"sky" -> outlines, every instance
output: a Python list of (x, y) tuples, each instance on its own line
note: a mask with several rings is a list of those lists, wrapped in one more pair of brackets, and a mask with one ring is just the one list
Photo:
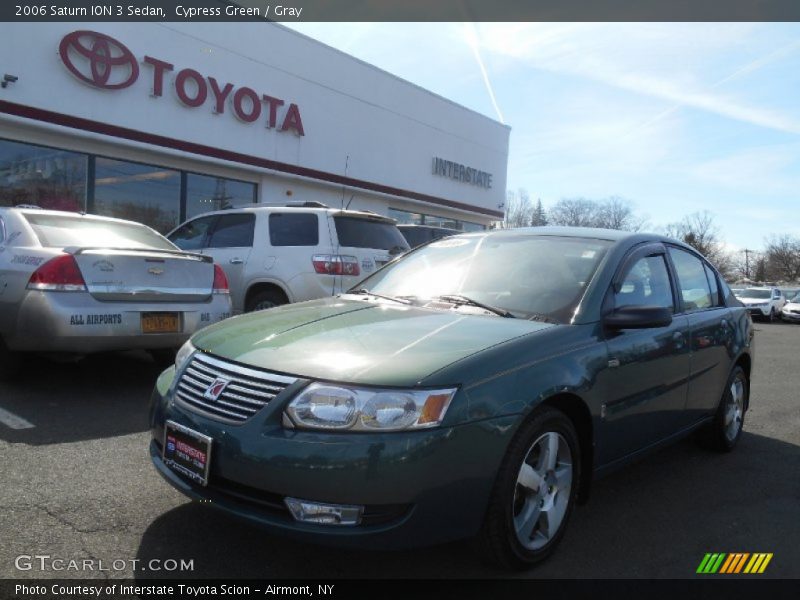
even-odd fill
[(731, 251), (763, 248), (765, 238), (779, 233), (800, 236), (800, 114), (800, 24), (776, 23), (296, 23), (289, 26), (298, 31), (512, 127), (508, 167), (508, 190), (523, 189), (547, 207), (562, 198), (581, 197), (598, 200), (617, 195), (629, 200), (638, 214), (646, 217), (652, 231), (697, 211), (710, 211), (722, 239)]

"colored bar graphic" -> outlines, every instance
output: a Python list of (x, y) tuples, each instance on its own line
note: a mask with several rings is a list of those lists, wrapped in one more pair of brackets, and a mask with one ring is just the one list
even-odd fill
[(706, 553), (703, 558), (696, 571), (699, 574), (737, 574), (741, 573), (748, 574), (762, 574), (773, 557), (773, 553), (738, 553)]

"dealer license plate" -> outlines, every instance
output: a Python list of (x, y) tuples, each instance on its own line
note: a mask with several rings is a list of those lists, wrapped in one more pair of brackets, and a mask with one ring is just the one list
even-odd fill
[(175, 471), (203, 486), (207, 485), (212, 445), (212, 438), (195, 431), (172, 421), (166, 421), (165, 428), (162, 458), (165, 464)]
[(180, 333), (180, 313), (174, 312), (150, 312), (141, 314), (141, 324), (142, 332), (146, 334), (151, 333)]

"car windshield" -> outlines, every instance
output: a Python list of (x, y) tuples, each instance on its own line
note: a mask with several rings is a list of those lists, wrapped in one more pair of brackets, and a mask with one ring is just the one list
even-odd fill
[(742, 297), (748, 298), (759, 299), (771, 299), (771, 291), (767, 289), (749, 289), (742, 292)]
[(800, 303), (800, 292), (798, 292), (789, 299), (789, 302), (794, 303)]
[(432, 243), (412, 252), (360, 283), (358, 287), (383, 295), (410, 299), (416, 303), (424, 303), (441, 296), (462, 296), (523, 318), (545, 318), (564, 323), (569, 321), (611, 242), (598, 239), (533, 235), (505, 235), (485, 234), (449, 237)]
[(81, 216), (23, 213), (26, 219), (30, 224), (43, 247), (63, 248), (75, 246), (82, 247), (147, 248), (175, 251), (176, 247), (165, 238), (147, 227), (136, 223), (98, 220)]

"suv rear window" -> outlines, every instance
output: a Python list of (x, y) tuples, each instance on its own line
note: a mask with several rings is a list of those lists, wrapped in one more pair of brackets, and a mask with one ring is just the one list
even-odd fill
[(408, 243), (396, 226), (392, 223), (364, 218), (354, 217), (336, 216), (334, 218), (339, 244), (343, 247), (366, 248), (374, 249), (391, 250), (398, 247), (404, 250), (410, 249)]
[(80, 216), (22, 213), (32, 227), (42, 246), (46, 247), (63, 248), (72, 246), (83, 247), (138, 248), (151, 248), (174, 251), (175, 247), (164, 237), (147, 227), (136, 223), (108, 221), (88, 218)]
[(272, 246), (316, 246), (319, 242), (319, 233), (318, 218), (316, 214), (293, 213), (272, 213), (269, 217), (269, 226), (270, 242)]

